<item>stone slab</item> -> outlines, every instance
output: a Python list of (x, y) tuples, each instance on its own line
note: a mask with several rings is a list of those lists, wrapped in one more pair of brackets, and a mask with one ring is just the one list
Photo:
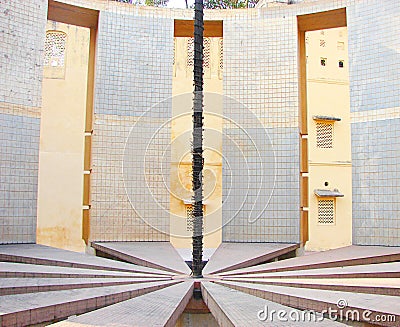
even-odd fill
[(188, 266), (172, 245), (168, 242), (93, 242), (92, 247), (114, 257), (130, 262), (137, 265), (153, 268), (180, 274), (190, 274), (191, 272)]
[(78, 289), (25, 294), (7, 295), (0, 297), (0, 325), (4, 327), (11, 326), (27, 326), (51, 321), (66, 318), (72, 315), (80, 314), (113, 304), (163, 288), (178, 283), (175, 281), (161, 281), (159, 282), (145, 283), (129, 285), (101, 287), (86, 289)]
[[(301, 317), (300, 311), (271, 301), (267, 301), (258, 297), (251, 295), (209, 282), (201, 282), (203, 298), (215, 318), (220, 326), (233, 326), (237, 327), (260, 326), (280, 326), (284, 327), (291, 326), (342, 326), (342, 324), (320, 317), (321, 321), (292, 321), (288, 318), (290, 312), (295, 312)], [(259, 311), (263, 310), (266, 306), (269, 311), (273, 310), (278, 311), (282, 310), (287, 313), (288, 320), (284, 321), (280, 320), (276, 315), (264, 320), (259, 319), (258, 315)]]
[(0, 262), (0, 277), (5, 278), (9, 277), (20, 278), (28, 277), (47, 278), (62, 278), (60, 277), (69, 278), (120, 278), (152, 278), (159, 277), (165, 279), (171, 279), (171, 276), (159, 275), (136, 272), (116, 271), (100, 270), (79, 268), (75, 268), (54, 266), (50, 266), (4, 262)]
[(164, 271), (159, 271), (151, 268), (138, 266), (132, 264), (111, 260), (77, 252), (70, 251), (37, 244), (15, 244), (11, 245), (0, 245), (0, 261), (27, 263), (41, 265), (50, 265), (68, 267), (73, 267), (89, 269), (97, 269), (115, 271), (138, 272), (142, 272), (160, 274), (168, 274)]
[(231, 270), (243, 268), (252, 266), (271, 260), (289, 252), (296, 250), (300, 246), (297, 244), (273, 243), (222, 243), (211, 257), (203, 271), (204, 274), (219, 273)]
[(400, 262), (394, 262), (390, 263), (374, 264), (366, 265), (350, 266), (327, 268), (311, 269), (292, 271), (264, 272), (262, 267), (260, 273), (255, 272), (250, 274), (242, 274), (227, 276), (223, 276), (221, 279), (238, 277), (245, 278), (331, 278), (400, 278)]
[[(365, 322), (372, 322), (384, 326), (397, 326), (400, 321), (400, 314), (399, 297), (395, 296), (334, 291), (314, 289), (310, 289), (280, 286), (255, 284), (223, 281), (217, 283), (270, 301), (297, 308), (303, 310), (312, 310), (319, 312), (333, 310), (337, 310), (345, 315), (348, 310), (355, 310), (359, 313), (360, 321), (363, 321), (363, 313), (368, 310), (371, 314), (367, 318), (372, 320)], [(389, 315), (393, 315), (395, 321), (392, 322), (386, 321), (382, 323), (377, 316), (381, 317)]]
[(28, 293), (44, 292), (61, 290), (85, 288), (112, 286), (133, 284), (137, 283), (154, 282), (166, 279), (154, 278), (77, 278), (0, 278), (0, 296), (6, 295)]
[(164, 326), (171, 327), (175, 326), (178, 319), (183, 312), (193, 293), (193, 281), (187, 281), (180, 284), (171, 286), (167, 288), (125, 301), (76, 317), (71, 318), (65, 321), (57, 323), (51, 326), (63, 327), (94, 326), (120, 326), (129, 327)]
[(221, 275), (247, 274), (265, 272), (289, 271), (293, 270), (335, 267), (360, 265), (365, 264), (372, 264), (399, 261), (400, 259), (400, 248), (398, 247), (361, 246), (355, 246), (353, 245), (332, 250), (330, 250), (304, 256), (297, 257), (290, 259), (259, 265), (255, 267), (250, 267), (239, 270), (221, 273)]

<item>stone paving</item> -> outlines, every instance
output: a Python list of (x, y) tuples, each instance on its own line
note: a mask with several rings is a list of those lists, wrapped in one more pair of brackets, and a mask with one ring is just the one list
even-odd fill
[(222, 243), (210, 259), (210, 260), (204, 268), (203, 273), (206, 274), (217, 273), (256, 265), (278, 257), (295, 250), (298, 248), (298, 244), (254, 243)]
[(400, 296), (400, 278), (361, 278), (343, 279), (345, 278), (337, 279), (310, 279), (292, 278), (294, 279), (286, 278), (248, 278), (236, 277), (234, 278), (226, 278), (223, 280), (230, 281), (271, 285), (296, 287), (301, 288), (319, 289), (343, 291), (360, 293), (379, 294), (383, 295)]
[(246, 268), (235, 271), (230, 271), (220, 275), (244, 274), (266, 272), (290, 271), (291, 270), (307, 269), (324, 268), (344, 266), (351, 266), (363, 264), (370, 264), (400, 261), (400, 247), (394, 247), (362, 246), (356, 246), (352, 245), (346, 247), (320, 252), (305, 256), (298, 257), (271, 263)]
[(96, 269), (116, 271), (141, 272), (172, 275), (168, 273), (150, 268), (98, 257), (81, 253), (59, 249), (37, 244), (13, 244), (11, 245), (0, 245), (0, 261), (6, 261), (26, 263), (41, 265), (48, 265), (68, 267), (92, 269)]
[(111, 286), (124, 285), (149, 282), (154, 282), (162, 280), (170, 280), (166, 277), (150, 277), (146, 278), (80, 278), (82, 277), (74, 278), (0, 278), (0, 296), (5, 295), (31, 293), (54, 291), (72, 289), (87, 288)]
[(168, 242), (95, 242), (91, 244), (96, 250), (100, 250), (119, 259), (143, 266), (150, 267), (180, 274), (190, 274), (191, 272), (189, 268), (172, 245)]
[(32, 293), (1, 296), (0, 307), (0, 322), (2, 326), (27, 326), (57, 319), (64, 319), (72, 315), (80, 314), (132, 298), (177, 283), (174, 281), (161, 281), (156, 282), (119, 286), (114, 286), (90, 288)]
[[(202, 293), (206, 303), (216, 319), (221, 326), (235, 326), (239, 327), (258, 326), (280, 326), (284, 327), (289, 326), (344, 326), (342, 324), (320, 317), (321, 321), (290, 321), (289, 314), (295, 316), (301, 317), (301, 312), (290, 307), (286, 306), (251, 295), (223, 286), (208, 282), (202, 282)], [(265, 322), (263, 314), (261, 314), (259, 319), (258, 313), (266, 307), (268, 307), (269, 312), (275, 309), (275, 313), (281, 310), (287, 313), (287, 317), (283, 319), (279, 319), (277, 315), (266, 316)]]
[(315, 289), (310, 289), (280, 286), (254, 284), (234, 282), (218, 282), (218, 283), (249, 294), (296, 308), (304, 310), (314, 310), (318, 312), (331, 309), (337, 310), (341, 309), (345, 310), (357, 310), (362, 318), (362, 312), (370, 310), (372, 319), (377, 316), (390, 315), (394, 316), (396, 321), (392, 324), (388, 324), (384, 326), (397, 326), (400, 321), (400, 312), (399, 297), (383, 295), (346, 292)]
[(113, 271), (89, 269), (49, 266), (26, 264), (6, 262), (0, 262), (0, 277), (30, 277), (57, 278), (61, 277), (68, 278), (98, 278), (102, 277), (121, 278), (135, 278), (133, 277), (142, 278), (167, 277), (171, 280), (171, 276), (141, 273), (139, 272)]
[(59, 327), (88, 326), (130, 326), (134, 327), (145, 326), (169, 326), (173, 327), (184, 310), (189, 301), (192, 296), (193, 290), (193, 281), (187, 281), (155, 292), (116, 304), (76, 317), (67, 320), (53, 325)]
[[(129, 243), (107, 245), (110, 256), (122, 259), (129, 259), (132, 263), (117, 261), (33, 244), (0, 246), (0, 326), (27, 326), (53, 323), (57, 326), (174, 326), (187, 304), (193, 301), (193, 284), (201, 289), (204, 301), (220, 326), (308, 326), (314, 324), (309, 321), (260, 321), (256, 314), (267, 305), (270, 310), (290, 312), (295, 315), (304, 314), (304, 310), (322, 311), (337, 307), (339, 300), (344, 300), (343, 314), (350, 312), (361, 314), (366, 310), (371, 311), (372, 326), (400, 326), (400, 262), (394, 262), (400, 254), (400, 248), (372, 247), (349, 247), (285, 260), (283, 255), (296, 249), (289, 244), (247, 244), (223, 245), (210, 259), (206, 272), (215, 271), (221, 273), (207, 273), (203, 279), (192, 279), (188, 268), (170, 244), (141, 242), (133, 245)], [(329, 319), (314, 323), (323, 326), (337, 326), (342, 325)], [(267, 260), (271, 261), (279, 257), (283, 260), (256, 265)], [(351, 316), (353, 320), (363, 320), (363, 318)], [(384, 316), (391, 321), (378, 320)], [(202, 309), (207, 308), (203, 302)]]
[(314, 269), (281, 271), (279, 272), (262, 272), (265, 270), (261, 268), (261, 272), (254, 271), (250, 274), (245, 274), (241, 273), (237, 274), (228, 274), (219, 277), (224, 278), (236, 277), (247, 278), (400, 278), (400, 262), (394, 262), (392, 263), (370, 264), (364, 265), (350, 266)]

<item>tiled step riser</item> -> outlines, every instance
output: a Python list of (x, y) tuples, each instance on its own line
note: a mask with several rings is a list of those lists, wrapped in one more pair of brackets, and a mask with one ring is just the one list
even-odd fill
[[(132, 252), (125, 253), (122, 247), (120, 250), (112, 248), (113, 244), (109, 245), (94, 242), (90, 245), (96, 250), (96, 254), (101, 257), (105, 257), (111, 259), (120, 260), (142, 266), (155, 269), (164, 271), (170, 273), (177, 274), (188, 273), (190, 272), (187, 266), (184, 263), (183, 270), (175, 269), (149, 260), (146, 258), (140, 257), (140, 253), (130, 253)], [(179, 259), (177, 260), (181, 260), (180, 265), (183, 261), (177, 252), (173, 249), (171, 245), (166, 243), (165, 245), (167, 248), (171, 247), (176, 254)], [(121, 242), (122, 245), (125, 242)]]
[(132, 271), (110, 267), (96, 266), (84, 264), (74, 264), (72, 263), (53, 260), (40, 259), (36, 258), (32, 258), (20, 256), (14, 256), (10, 255), (0, 254), (0, 261), (7, 262), (21, 263), (30, 264), (50, 266), (67, 267), (71, 268), (98, 269), (104, 270), (115, 271), (123, 271), (132, 272)]
[(400, 296), (400, 288), (389, 288), (380, 286), (378, 287), (351, 286), (343, 285), (335, 285), (313, 284), (287, 283), (274, 282), (266, 281), (253, 281), (242, 278), (241, 280), (230, 279), (231, 281), (251, 283), (252, 284), (261, 284), (268, 285), (285, 286), (301, 288), (312, 289), (349, 292), (357, 293), (376, 294), (394, 296)]
[(193, 295), (193, 283), (191, 287), (181, 301), (176, 307), (175, 311), (171, 314), (168, 320), (164, 326), (167, 327), (175, 327), (179, 318), (182, 314), (189, 302)]
[[(218, 284), (229, 287), (233, 289), (271, 301), (295, 308), (302, 310), (313, 310), (317, 312), (329, 311), (330, 308), (337, 308), (335, 303), (325, 303), (321, 301), (308, 299), (303, 298), (294, 296), (284, 295), (268, 291), (249, 288), (236, 285), (226, 284), (222, 282), (215, 282)], [(371, 314), (369, 317), (372, 321), (377, 320), (376, 317), (379, 316), (378, 318), (388, 315), (386, 313), (373, 311), (369, 307)], [(400, 321), (400, 316), (396, 316), (395, 322), (391, 323), (387, 322), (383, 323), (377, 323), (377, 325), (388, 327), (398, 327), (398, 321)], [(355, 310), (359, 312), (359, 315), (361, 318), (364, 310), (348, 306), (342, 310), (343, 315), (345, 315), (347, 310)]]
[(201, 289), (203, 299), (209, 309), (217, 322), (219, 326), (230, 327), (235, 327), (231, 320), (229, 318), (214, 299), (207, 291), (203, 286)]
[(364, 258), (349, 260), (339, 260), (334, 262), (330, 262), (314, 264), (301, 265), (297, 264), (293, 266), (282, 267), (282, 268), (261, 269), (257, 271), (253, 271), (241, 272), (241, 271), (221, 273), (221, 276), (228, 276), (246, 274), (246, 275), (258, 273), (268, 273), (289, 271), (306, 270), (312, 269), (327, 268), (331, 268), (349, 266), (364, 265), (373, 264), (386, 263), (400, 261), (400, 253), (396, 254), (377, 256), (368, 258)]
[(355, 273), (327, 274), (305, 275), (301, 274), (295, 275), (289, 275), (269, 274), (261, 275), (256, 277), (254, 274), (246, 275), (234, 275), (220, 278), (223, 280), (234, 279), (235, 277), (243, 279), (266, 278), (277, 278), (281, 279), (288, 278), (314, 279), (339, 279), (362, 278), (400, 278), (400, 271), (398, 272), (379, 272), (361, 273), (363, 272)]
[(68, 319), (51, 325), (55, 327), (88, 326), (96, 327), (113, 326), (133, 326), (157, 326), (172, 327), (176, 326), (178, 320), (193, 295), (193, 281), (186, 281), (154, 292), (125, 301), (123, 301), (117, 304), (80, 315)]
[[(133, 257), (120, 252), (114, 251), (110, 249), (104, 250), (104, 248), (101, 249), (103, 250), (97, 250), (100, 255), (103, 252), (107, 254), (110, 258), (118, 260), (122, 260), (128, 262), (138, 265), (151, 268), (158, 269), (171, 272), (172, 273), (181, 273), (152, 263), (147, 261), (141, 260), (138, 258)], [(103, 251), (108, 251), (106, 252)]]
[(217, 260), (221, 261), (222, 267), (218, 268), (215, 264), (210, 266), (206, 266), (204, 270), (205, 274), (217, 274), (227, 272), (233, 270), (244, 268), (257, 265), (262, 263), (269, 262), (280, 257), (290, 255), (293, 257), (295, 256), (295, 252), (299, 245), (295, 244), (280, 245), (281, 248), (268, 248), (268, 244), (265, 245), (265, 252), (261, 256), (258, 250), (256, 254), (251, 255), (252, 251), (251, 247), (247, 249), (249, 253), (247, 258), (240, 262), (227, 264), (223, 264), (227, 257), (232, 261), (232, 255), (237, 260), (235, 253), (230, 252), (229, 246), (232, 246), (234, 244), (228, 244), (223, 247), (223, 243), (216, 251), (213, 256), (210, 260)]
[(49, 322), (66, 318), (73, 315), (77, 315), (123, 301), (166, 287), (168, 285), (157, 285), (141, 289), (118, 293), (82, 300), (45, 307), (32, 310), (23, 311), (4, 315), (0, 315), (0, 326), (5, 327), (20, 327)]
[[(70, 274), (48, 273), (26, 272), (0, 272), (0, 278), (128, 278), (132, 279), (134, 276), (107, 275), (91, 274)], [(144, 275), (139, 277), (142, 278), (155, 279), (155, 275), (150, 275), (148, 276)], [(160, 280), (168, 280), (173, 278), (167, 277), (169, 278), (160, 278)]]
[[(317, 321), (306, 321), (291, 319), (287, 316), (280, 319), (276, 316), (274, 318), (274, 313), (284, 312), (294, 314), (301, 318), (302, 311), (270, 301), (226, 287), (209, 282), (206, 282), (202, 284), (202, 294), (211, 312), (218, 322), (219, 326), (233, 326), (242, 327), (246, 326), (259, 327), (269, 326), (280, 327), (285, 327), (289, 326), (296, 327), (308, 326), (323, 327), (337, 327), (341, 326), (346, 327), (342, 324), (328, 319), (320, 319)], [(268, 312), (268, 318), (262, 320), (259, 315), (261, 310), (267, 308)]]
[[(123, 272), (130, 272), (128, 273), (137, 272), (141, 272), (140, 270), (130, 269), (132, 270), (121, 268), (117, 268), (105, 266), (99, 266), (87, 264), (83, 264), (66, 262), (54, 260), (50, 260), (34, 258), (19, 256), (0, 254), (0, 262), (9, 262), (16, 263), (31, 264), (47, 266), (52, 266), (74, 268), (81, 268), (86, 269), (101, 270)], [(146, 272), (147, 274), (160, 275), (173, 275), (166, 272), (160, 271), (160, 273), (156, 273)]]
[[(0, 296), (8, 295), (21, 294), (42, 292), (55, 291), (59, 291), (64, 290), (86, 288), (103, 287), (112, 286), (125, 285), (139, 283), (139, 282), (132, 281), (126, 280), (128, 281), (120, 282), (99, 283), (77, 284), (55, 285), (34, 286), (22, 287), (18, 287), (0, 288)], [(154, 282), (162, 280), (169, 280), (167, 279), (149, 279), (144, 282)]]

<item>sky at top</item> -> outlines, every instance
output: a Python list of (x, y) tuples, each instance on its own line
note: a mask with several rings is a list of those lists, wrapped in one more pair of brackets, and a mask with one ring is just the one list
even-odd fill
[[(169, 0), (169, 1), (167, 5), (168, 8), (186, 8), (186, 5), (185, 0)], [(194, 0), (188, 0), (188, 4), (190, 7), (193, 3), (194, 5)]]

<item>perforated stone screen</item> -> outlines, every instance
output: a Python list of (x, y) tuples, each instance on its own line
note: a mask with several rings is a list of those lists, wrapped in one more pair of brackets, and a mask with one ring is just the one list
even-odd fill
[(45, 45), (44, 54), (45, 52), (44, 59), (44, 65), (54, 67), (60, 67), (64, 66), (65, 60), (65, 55), (67, 36), (64, 32), (56, 31), (48, 31), (46, 34)]
[[(204, 38), (203, 41), (203, 48), (204, 46), (203, 53), (203, 67), (206, 68), (210, 68), (210, 60), (211, 42), (210, 38)], [(192, 38), (188, 38), (187, 45), (187, 66), (189, 67), (193, 67), (194, 63), (194, 39)]]
[(316, 136), (317, 148), (333, 148), (333, 142), (334, 128), (332, 123), (318, 122), (316, 125)]
[(333, 199), (322, 199), (318, 200), (318, 224), (327, 225), (331, 225), (335, 224), (335, 200)]

